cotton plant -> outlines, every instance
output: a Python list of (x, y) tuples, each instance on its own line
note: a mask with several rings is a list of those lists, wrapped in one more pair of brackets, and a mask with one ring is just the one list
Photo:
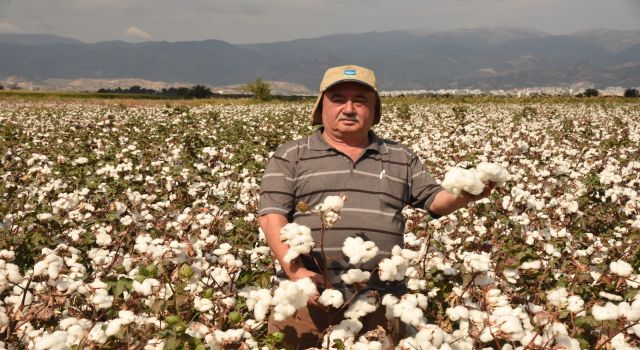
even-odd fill
[(320, 213), (321, 219), (325, 227), (328, 228), (332, 227), (340, 218), (340, 213), (344, 206), (344, 204), (347, 199), (346, 195), (333, 195), (325, 197), (322, 203), (318, 204), (314, 209), (319, 213)]
[[(272, 145), (309, 134), (307, 105), (107, 105), (90, 103), (0, 100), (0, 127), (3, 200), (0, 210), (0, 231), (4, 238), (0, 253), (0, 347), (122, 347), (132, 338), (144, 349), (164, 349), (171, 343), (157, 334), (172, 331), (199, 346), (266, 346), (263, 334), (278, 281), (270, 275), (269, 249), (258, 236), (256, 217), (259, 179)], [(415, 256), (401, 252), (387, 257), (386, 274), (407, 281), (411, 294), (427, 296), (428, 304), (417, 330), (400, 343), (411, 349), (493, 347), (508, 349), (531, 347), (576, 349), (592, 346), (589, 339), (598, 339), (603, 348), (637, 348), (640, 344), (637, 296), (640, 278), (634, 263), (640, 219), (638, 200), (638, 151), (640, 110), (632, 106), (599, 106), (551, 103), (456, 105), (445, 102), (428, 105), (412, 104), (412, 111), (430, 118), (415, 118), (409, 123), (388, 118), (375, 128), (379, 137), (399, 140), (419, 156), (435, 178), (441, 178), (452, 163), (482, 173), (482, 164), (492, 162), (509, 169), (511, 187), (494, 207), (486, 199), (453, 214), (429, 221), (420, 209), (403, 210), (407, 229), (403, 249), (416, 251)], [(332, 341), (342, 340), (353, 348), (387, 348), (379, 336), (344, 324), (348, 331), (331, 333)], [(317, 299), (330, 307), (345, 310), (342, 292), (326, 289)], [(358, 253), (348, 269), (364, 269), (375, 249), (347, 249)], [(340, 201), (332, 198), (322, 208), (330, 225), (339, 219)], [(354, 317), (373, 307), (372, 303), (353, 310)], [(451, 118), (453, 108), (467, 120)], [(393, 256), (402, 256), (408, 268), (401, 274), (403, 262)], [(381, 294), (382, 307), (393, 304)], [(442, 140), (457, 141), (457, 148)], [(268, 111), (271, 123), (263, 124)]]

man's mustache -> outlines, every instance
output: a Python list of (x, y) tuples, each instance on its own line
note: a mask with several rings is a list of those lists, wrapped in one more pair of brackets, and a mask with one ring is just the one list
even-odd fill
[(339, 121), (343, 120), (356, 121), (360, 121), (360, 119), (358, 115), (346, 115), (342, 114), (338, 116), (337, 120)]

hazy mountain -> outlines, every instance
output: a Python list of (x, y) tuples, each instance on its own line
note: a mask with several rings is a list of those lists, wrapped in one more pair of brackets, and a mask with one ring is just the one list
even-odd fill
[(84, 44), (81, 41), (73, 39), (55, 35), (43, 34), (27, 34), (5, 33), (0, 33), (0, 43), (10, 44), (29, 45), (39, 45), (62, 44)]
[(91, 79), (95, 82), (101, 79), (131, 78), (162, 82), (185, 82), (218, 86), (247, 83), (259, 76), (267, 80), (288, 82), (305, 86), (311, 91), (316, 90), (324, 70), (331, 66), (349, 63), (372, 67), (376, 72), (382, 89), (499, 88), (570, 85), (577, 82), (599, 86), (640, 86), (640, 32), (610, 31), (599, 30), (567, 35), (551, 35), (529, 29), (502, 27), (458, 30), (420, 34), (415, 31), (400, 31), (341, 34), (282, 42), (236, 45), (217, 40), (181, 42), (155, 42), (131, 43), (116, 41), (90, 44), (55, 36), (24, 34), (0, 35), (0, 81), (9, 77), (30, 81)]

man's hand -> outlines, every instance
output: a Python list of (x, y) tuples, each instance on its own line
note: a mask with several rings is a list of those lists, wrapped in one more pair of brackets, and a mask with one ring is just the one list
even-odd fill
[[(319, 287), (323, 289), (331, 287), (321, 274), (308, 270), (301, 264), (299, 259), (295, 259), (289, 263), (284, 261), (284, 257), (289, 247), (280, 240), (280, 230), (288, 223), (287, 218), (279, 214), (268, 214), (259, 217), (258, 220), (265, 235), (265, 237), (273, 255), (279, 262), (284, 272), (291, 281), (296, 281), (303, 278), (308, 277)], [(317, 304), (318, 295), (310, 299), (310, 303)]]
[(432, 212), (439, 215), (448, 215), (456, 210), (466, 206), (470, 203), (487, 197), (491, 194), (496, 185), (494, 182), (489, 182), (485, 187), (482, 193), (475, 195), (463, 191), (462, 196), (458, 197), (444, 190), (438, 192), (432, 203), (428, 209)]
[(463, 191), (463, 196), (467, 198), (470, 202), (474, 202), (484, 198), (488, 197), (496, 186), (496, 182), (488, 182), (481, 193), (477, 195), (474, 195), (465, 191)]
[(309, 304), (319, 307), (324, 308), (328, 308), (318, 302), (321, 291), (327, 288), (330, 288), (330, 285), (321, 274), (311, 271), (297, 264), (297, 261), (293, 261), (290, 266), (290, 274), (287, 275), (291, 281), (295, 281), (307, 277), (319, 287), (318, 293), (311, 297), (308, 301)]

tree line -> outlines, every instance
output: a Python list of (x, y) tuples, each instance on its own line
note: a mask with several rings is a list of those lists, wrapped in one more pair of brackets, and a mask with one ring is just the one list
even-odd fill
[(208, 87), (201, 85), (197, 85), (190, 87), (176, 87), (164, 88), (160, 90), (149, 89), (137, 85), (124, 89), (120, 87), (113, 89), (106, 89), (102, 88), (97, 91), (97, 93), (127, 94), (146, 95), (154, 95), (173, 98), (196, 99), (210, 98), (214, 96), (214, 94)]

